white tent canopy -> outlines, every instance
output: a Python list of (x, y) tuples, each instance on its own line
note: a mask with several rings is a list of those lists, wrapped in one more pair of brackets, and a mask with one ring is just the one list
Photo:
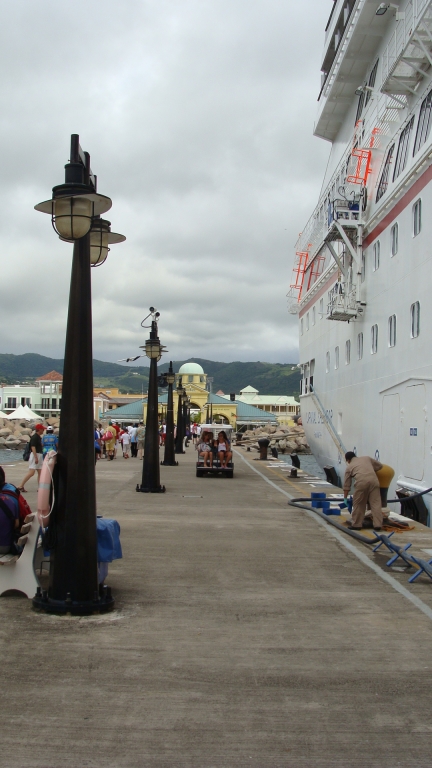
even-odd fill
[(23, 419), (28, 421), (42, 418), (38, 414), (32, 411), (27, 405), (25, 406), (20, 405), (16, 410), (9, 414), (4, 414), (3, 417), (11, 420), (14, 419)]

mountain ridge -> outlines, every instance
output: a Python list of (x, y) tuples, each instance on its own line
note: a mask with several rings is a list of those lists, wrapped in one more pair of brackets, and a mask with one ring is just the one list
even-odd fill
[[(227, 394), (234, 392), (238, 393), (241, 389), (249, 385), (254, 387), (263, 395), (299, 395), (300, 370), (293, 364), (236, 361), (229, 363), (208, 360), (203, 358), (190, 358), (186, 360), (172, 361), (176, 372), (185, 362), (194, 362), (202, 366), (206, 374), (213, 378), (212, 391), (217, 392), (220, 388)], [(0, 353), (0, 381), (6, 384), (29, 382), (53, 370), (63, 373), (63, 359), (50, 358), (36, 353), (27, 353), (20, 355)], [(149, 370), (148, 366), (127, 366), (93, 359), (94, 386), (102, 388), (109, 387), (118, 387), (122, 392), (139, 393), (147, 390)], [(161, 362), (157, 370), (162, 373), (168, 369), (169, 361)]]

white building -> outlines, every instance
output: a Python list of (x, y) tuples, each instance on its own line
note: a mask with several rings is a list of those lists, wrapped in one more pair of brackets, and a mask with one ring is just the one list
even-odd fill
[[(277, 420), (281, 424), (286, 424), (292, 421), (293, 417), (299, 413), (300, 405), (293, 396), (280, 395), (259, 395), (259, 391), (250, 385), (240, 390), (240, 394), (235, 396), (235, 399), (270, 413), (274, 414)], [(223, 395), (224, 398), (230, 400), (231, 395)]]
[(60, 416), (63, 376), (55, 371), (51, 371), (43, 376), (39, 377), (34, 385), (5, 385), (0, 388), (0, 409), (7, 413), (11, 412), (21, 405), (26, 405), (32, 410), (40, 414), (44, 418)]

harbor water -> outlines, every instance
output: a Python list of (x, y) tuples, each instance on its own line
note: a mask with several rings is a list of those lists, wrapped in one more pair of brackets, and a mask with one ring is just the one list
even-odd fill
[[(298, 454), (300, 461), (301, 469), (315, 477), (325, 480), (326, 478), (325, 473), (318, 464), (312, 454), (308, 455)], [(285, 462), (291, 466), (291, 459), (289, 454), (283, 454), (279, 453), (279, 460), (287, 461)]]

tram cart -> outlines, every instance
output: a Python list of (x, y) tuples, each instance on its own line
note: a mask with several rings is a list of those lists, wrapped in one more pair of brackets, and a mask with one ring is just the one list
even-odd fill
[[(219, 476), (217, 477), (223, 476), (229, 478), (233, 478), (234, 470), (234, 464), (232, 460), (228, 463), (227, 468), (221, 468), (216, 446), (213, 446), (213, 464), (212, 468), (204, 467), (203, 458), (199, 456), (196, 465), (196, 477), (203, 477), (205, 474)], [(221, 424), (203, 424), (201, 427), (201, 435), (206, 431), (212, 432), (213, 436), (213, 441), (217, 439), (218, 433), (222, 430), (226, 432), (229, 441), (232, 447), (233, 426)]]

